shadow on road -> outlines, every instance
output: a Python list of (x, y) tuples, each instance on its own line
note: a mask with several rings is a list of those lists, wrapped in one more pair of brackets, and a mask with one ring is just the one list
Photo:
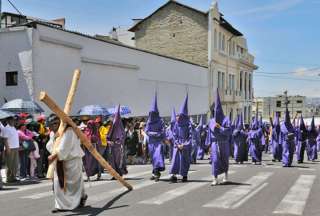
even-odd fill
[(31, 185), (39, 184), (42, 182), (40, 181), (31, 180), (27, 180), (25, 181), (13, 182), (7, 183), (3, 183), (3, 185), (8, 186), (16, 186)]
[(2, 187), (4, 188), (0, 189), (0, 191), (7, 191), (14, 190), (18, 190), (20, 188), (10, 188)]
[(122, 197), (131, 191), (128, 190), (124, 192), (115, 197), (107, 203), (102, 207), (100, 208), (96, 207), (86, 206), (82, 208), (80, 208), (68, 213), (63, 215), (74, 216), (81, 215), (96, 216), (103, 212), (107, 210), (115, 209), (120, 208), (127, 207), (130, 205), (126, 205), (116, 206), (112, 207), (112, 205)]

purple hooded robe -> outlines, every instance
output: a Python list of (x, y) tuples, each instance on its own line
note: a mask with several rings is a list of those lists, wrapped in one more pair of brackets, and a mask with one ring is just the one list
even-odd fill
[(148, 146), (149, 154), (150, 155), (153, 167), (153, 174), (156, 175), (160, 175), (159, 171), (164, 171), (165, 169), (164, 148), (164, 141), (166, 137), (164, 123), (159, 114), (157, 103), (157, 95), (155, 95), (149, 115), (145, 130), (147, 137), (147, 142)]
[(207, 135), (207, 130), (203, 123), (203, 117), (201, 116), (199, 124), (197, 128), (195, 129), (198, 131), (199, 137), (199, 144), (197, 150), (197, 160), (203, 160), (205, 155), (206, 147), (205, 143)]
[(315, 124), (314, 118), (313, 116), (310, 128), (308, 132), (307, 149), (308, 160), (309, 160), (313, 161), (317, 159), (317, 142), (316, 140), (318, 135)]
[(168, 141), (169, 139), (170, 144), (169, 149), (169, 159), (171, 162), (172, 158), (174, 146), (174, 144), (173, 129), (176, 122), (176, 113), (174, 108), (173, 107), (172, 111), (170, 123), (170, 125), (171, 126), (167, 127), (166, 132), (166, 137)]
[[(208, 131), (209, 135), (207, 137), (206, 144), (211, 147), (211, 155), (212, 175), (215, 177), (223, 173), (227, 173), (229, 168), (230, 146), (230, 137), (232, 134), (229, 118), (225, 117), (223, 111), (218, 90), (217, 91), (216, 100), (215, 102), (214, 119), (211, 119), (209, 123), (209, 127)], [(216, 127), (216, 123), (220, 125), (220, 128)]]
[(290, 167), (292, 163), (295, 150), (295, 130), (291, 122), (289, 112), (287, 108), (286, 109), (285, 119), (284, 121), (281, 125), (281, 134), (282, 152), (282, 161), (283, 167)]
[(127, 174), (126, 161), (124, 149), (125, 135), (125, 130), (123, 126), (120, 114), (120, 105), (118, 105), (117, 111), (115, 114), (111, 131), (108, 137), (108, 140), (113, 142), (113, 143), (110, 147), (110, 163), (114, 170), (121, 176)]
[(264, 149), (264, 147), (261, 142), (263, 134), (262, 128), (260, 127), (259, 126), (258, 119), (259, 118), (255, 117), (251, 127), (251, 129), (248, 133), (248, 137), (249, 151), (252, 158), (252, 162), (259, 162), (259, 164), (262, 160), (262, 153)]
[[(175, 124), (173, 130), (173, 134), (174, 146), (171, 164), (170, 170), (170, 174), (174, 174), (174, 175), (178, 174), (184, 177), (187, 177), (190, 166), (190, 157), (192, 137), (192, 128), (190, 120), (188, 116), (188, 94), (185, 99), (184, 103), (181, 108), (178, 119)], [(183, 146), (182, 150), (178, 149), (178, 145), (183, 145)]]
[(245, 131), (244, 132), (243, 119), (242, 112), (238, 118), (237, 125), (233, 132), (234, 151), (234, 160), (241, 163), (245, 161), (248, 161), (248, 154), (247, 139), (247, 135)]
[(273, 124), (272, 135), (271, 143), (272, 145), (272, 150), (273, 158), (274, 160), (278, 160), (280, 162), (282, 159), (282, 151), (281, 134), (281, 129), (279, 116), (277, 113)]
[(308, 132), (303, 119), (302, 114), (300, 118), (300, 123), (298, 128), (296, 131), (296, 154), (298, 163), (303, 163), (304, 159), (305, 150), (306, 148), (307, 138)]
[[(101, 146), (101, 142), (99, 132), (95, 122), (93, 120), (89, 120), (91, 121), (88, 121), (87, 126), (84, 130), (84, 133), (91, 142), (92, 144), (97, 150), (101, 155), (103, 150)], [(102, 169), (99, 163), (98, 162), (89, 151), (86, 147), (84, 150), (85, 155), (83, 158), (83, 163), (85, 170), (87, 176), (90, 177), (95, 175), (99, 173)]]

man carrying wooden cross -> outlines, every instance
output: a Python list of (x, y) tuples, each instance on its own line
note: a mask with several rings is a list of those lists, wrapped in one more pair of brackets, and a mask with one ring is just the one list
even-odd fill
[(85, 135), (81, 131), (68, 115), (70, 112), (78, 82), (80, 75), (80, 70), (75, 70), (72, 82), (63, 111), (58, 106), (45, 92), (41, 92), (40, 95), (39, 100), (45, 103), (56, 115), (52, 115), (50, 123), (54, 134), (52, 134), (50, 141), (47, 146), (47, 148), (51, 154), (48, 159), (51, 163), (48, 169), (47, 176), (49, 178), (53, 178), (54, 183), (55, 203), (55, 208), (52, 212), (54, 213), (67, 210), (72, 210), (78, 207), (84, 206), (87, 196), (84, 192), (82, 173), (82, 157), (85, 155), (80, 147), (80, 141), (108, 172), (124, 186), (131, 190), (132, 190), (132, 186), (123, 179), (97, 151)]
[(48, 159), (50, 163), (57, 159), (56, 169), (54, 173), (53, 183), (55, 199), (55, 209), (52, 210), (52, 213), (68, 210), (72, 210), (78, 207), (83, 207), (88, 197), (85, 193), (84, 188), (84, 183), (82, 173), (82, 158), (84, 155), (84, 153), (80, 146), (80, 141), (76, 134), (73, 131), (71, 127), (67, 125), (66, 129), (61, 138), (60, 144), (58, 149), (53, 154), (53, 145), (56, 139), (61, 135), (57, 132), (60, 124), (60, 120), (55, 114), (49, 115), (48, 122), (49, 126), (52, 132), (50, 135), (50, 140), (47, 144), (47, 149), (51, 154)]

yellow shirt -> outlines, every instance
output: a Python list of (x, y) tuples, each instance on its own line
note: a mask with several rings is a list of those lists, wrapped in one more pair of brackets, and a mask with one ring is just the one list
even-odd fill
[(39, 133), (41, 135), (45, 135), (46, 131), (46, 130), (45, 126), (41, 123), (40, 122)]
[(101, 145), (106, 147), (107, 145), (107, 136), (109, 132), (110, 128), (110, 126), (101, 126), (99, 129), (100, 137), (101, 141)]

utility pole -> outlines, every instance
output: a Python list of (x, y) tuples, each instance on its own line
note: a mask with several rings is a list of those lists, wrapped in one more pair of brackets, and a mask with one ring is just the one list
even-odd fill
[(2, 0), (0, 0), (0, 30), (2, 27)]
[(289, 99), (288, 101), (287, 89), (284, 93), (285, 97), (285, 99), (286, 111), (288, 109)]

